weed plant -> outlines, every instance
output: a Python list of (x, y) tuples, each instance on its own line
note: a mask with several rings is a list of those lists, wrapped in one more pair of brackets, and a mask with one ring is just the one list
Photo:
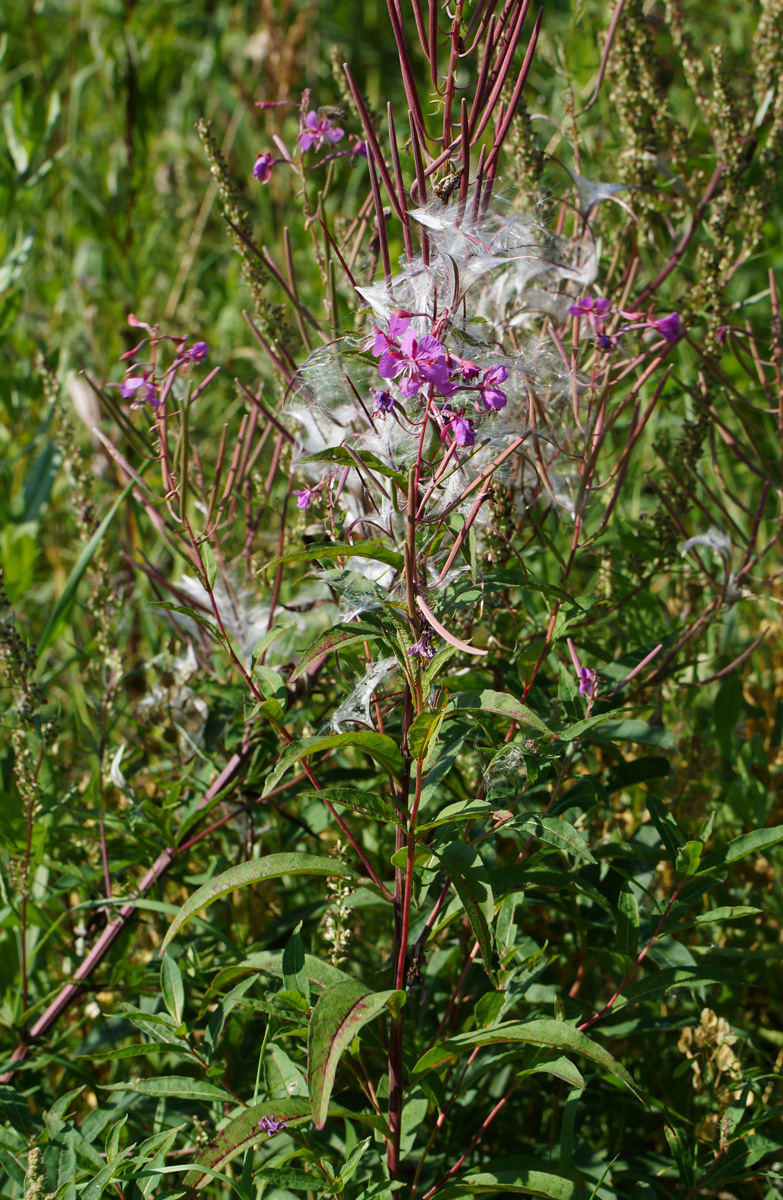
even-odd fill
[[(8, 696), (2, 764), (0, 1170), (8, 1197), (331, 1197), (426, 1200), (525, 1194), (563, 1200), (781, 1196), (780, 601), (783, 351), (778, 286), (783, 115), (781, 3), (735, 5), (727, 43), (714, 47), (703, 11), (631, 0), (548, 15), (519, 0), (401, 6), (390, 0), (375, 46), (301, 54), (313, 12), (264, 3), (248, 67), (226, 59), (255, 140), (191, 103), (168, 177), (140, 225), (148, 165), (138, 155), (152, 124), (141, 79), (150, 41), (107, 16), (93, 47), (108, 88), (125, 37), (125, 133), (111, 214), (92, 196), (93, 258), (127, 268), (124, 292), (73, 335), (73, 301), (100, 289), (100, 270), (75, 277), (37, 358), (26, 259), (45, 260), (23, 228), (6, 249), (0, 319), (27, 353), (3, 360), (6, 447), (0, 639)], [(7, 72), (5, 199), (8, 212), (34, 211), (68, 153), (68, 187), (83, 195), (89, 163), (77, 135), (77, 74), (71, 82), (68, 141), (58, 142), (59, 101), (29, 107), (19, 64)], [(194, 19), (227, 38), (238, 12), (184, 6), (178, 37)], [(152, 251), (175, 217), (179, 252), (164, 263)], [(205, 164), (200, 198), (181, 158), (183, 144)], [(45, 253), (66, 254), (50, 221)], [(142, 23), (164, 10), (140, 4)]]

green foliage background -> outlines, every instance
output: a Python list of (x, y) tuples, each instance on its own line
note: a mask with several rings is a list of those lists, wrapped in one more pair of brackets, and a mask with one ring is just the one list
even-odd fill
[[(9, 677), (0, 799), (0, 1069), (107, 924), (100, 825), (115, 906), (167, 846), (185, 846), (73, 1004), (0, 1091), (0, 1171), (7, 1196), (182, 1195), (181, 1177), (161, 1170), (195, 1160), (237, 1104), (265, 1104), (294, 1130), (310, 1111), (305, 1080), (306, 1019), (313, 991), (348, 972), (376, 992), (391, 992), (387, 912), (370, 887), (345, 895), (293, 873), (229, 895), (196, 919), (161, 967), (156, 953), (179, 906), (203, 884), (240, 863), (335, 851), (335, 829), (306, 784), (254, 808), (280, 750), (272, 727), (260, 728), (241, 784), (209, 812), (233, 817), (191, 847), (197, 802), (246, 738), (249, 698), (224, 655), (206, 650), (180, 707), (182, 631), (154, 602), (166, 598), (133, 565), (142, 552), (169, 578), (181, 572), (136, 505), (123, 504), (66, 608), (66, 585), (93, 530), (120, 494), (116, 473), (89, 436), (91, 393), (78, 383), (83, 368), (100, 383), (121, 378), (120, 355), (135, 343), (127, 314), (206, 341), (221, 370), (193, 430), (211, 466), (220, 429), (246, 411), (232, 380), (277, 386), (241, 315), (252, 302), (226, 231), (195, 121), (204, 116), (244, 187), (257, 240), (278, 255), (287, 224), (304, 302), (321, 312), (322, 283), (281, 174), (262, 190), (249, 179), (255, 154), (269, 143), (254, 99), (295, 100), (309, 86), (318, 104), (344, 103), (329, 55), (348, 60), (375, 108), (404, 105), (397, 54), (381, 4), (37, 3), (6, 2), (1, 68), (0, 241), (0, 560), (21, 646)], [(464, 1150), (515, 1071), (530, 1071), (448, 1195), (525, 1191), (561, 1197), (779, 1196), (781, 1075), (781, 752), (779, 518), (781, 465), (776, 412), (746, 420), (775, 486), (761, 499), (760, 538), (773, 548), (734, 604), (716, 604), (701, 636), (673, 668), (563, 762), (557, 747), (516, 736), (517, 757), (502, 772), (506, 719), (459, 715), (427, 811), (484, 797), (487, 769), (495, 765), (494, 806), (525, 796), (518, 820), (553, 803), (580, 841), (564, 846), (522, 827), (530, 872), (521, 891), (509, 881), (517, 851), (478, 810), (469, 833), (479, 839), (496, 898), (494, 981), (468, 967), (452, 1017), (466, 1040), (508, 1018), (554, 1024), (590, 1018), (629, 977), (622, 1001), (594, 1030), (645, 1100), (589, 1058), (549, 1071), (538, 1049), (480, 1056), (442, 1130), (430, 1187)], [(646, 280), (657, 275), (673, 226), (694, 212), (718, 159), (727, 164), (727, 229), (714, 223), (663, 289), (660, 312), (678, 307), (736, 388), (745, 378), (713, 342), (719, 323), (749, 324), (762, 341), (770, 335), (770, 275), (781, 267), (780, 157), (762, 157), (783, 64), (781, 6), (733, 2), (724, 16), (722, 74), (709, 54), (718, 34), (705, 6), (686, 6), (691, 51), (675, 47), (664, 6), (627, 4), (618, 67), (580, 127), (575, 157), (570, 113), (591, 97), (610, 11), (601, 3), (551, 5), (525, 95), (538, 150), (547, 152), (539, 182), (520, 133), (508, 177), (551, 217), (574, 177), (634, 183), (638, 230), (612, 202), (594, 218), (606, 272), (617, 244), (638, 254)], [(720, 518), (699, 486), (678, 490), (701, 364), (684, 344), (614, 526), (578, 563), (555, 641), (527, 703), (562, 735), (586, 714), (560, 650), (578, 628), (584, 654), (616, 682), (658, 641), (670, 648), (699, 607), (713, 602), (721, 572), (680, 557), (681, 531), (666, 522), (664, 495), (691, 536)], [(309, 1181), (279, 1174), (327, 1160), (351, 1197), (385, 1195), (383, 1170), (351, 1156), (366, 1136), (383, 1143), (361, 1090), (367, 1062), (383, 1086), (383, 1032), (369, 1022), (341, 1068), (333, 1115), (322, 1134), (303, 1133), (304, 1151), (243, 1150), (204, 1193), (278, 1197), (301, 1194)], [(571, 536), (566, 521), (544, 513), (525, 562), (541, 584), (499, 577), (498, 588), (528, 620), (520, 638), (499, 605), (475, 616), (474, 597), (446, 596), (445, 612), (464, 612), (465, 631), (503, 646), (487, 670), (457, 659), (451, 692), (519, 695), (540, 647)], [(405, 1010), (424, 1053), (462, 973), (474, 933), (454, 902)], [(363, 658), (350, 646), (327, 677), (282, 697), (299, 736), (313, 735), (361, 673)], [(433, 1070), (410, 1091), (402, 1139), (414, 1167), (449, 1080)], [(38, 716), (23, 734), (31, 753), (49, 736), (29, 847), (18, 773), (20, 712), (28, 701)], [(384, 774), (350, 746), (328, 761), (324, 782), (380, 795)], [(747, 537), (761, 486), (744, 463), (725, 457), (723, 487), (752, 511), (731, 510)], [(361, 843), (384, 879), (391, 875), (389, 828), (367, 819)], [(326, 909), (351, 932), (349, 964), (323, 961)], [(719, 294), (709, 288), (722, 237), (748, 255)], [(683, 197), (651, 165), (671, 149), (672, 128), (682, 136)], [(21, 987), (20, 864), (28, 854), (28, 994)], [(658, 67), (652, 94), (627, 73), (644, 38)], [(277, 662), (294, 663), (312, 638), (285, 633)], [(765, 60), (752, 55), (760, 19), (773, 22)], [(727, 669), (764, 633), (764, 642), (737, 667), (699, 688), (687, 686)], [(202, 739), (191, 737), (195, 700), (209, 710)], [(259, 556), (273, 557), (277, 529), (261, 526)], [(288, 552), (308, 544), (304, 518), (289, 531)], [(297, 122), (280, 108), (273, 125), (292, 141)], [(641, 972), (630, 975), (637, 952), (661, 929)], [(438, 872), (426, 862), (416, 884), (424, 898)], [(283, 599), (293, 604), (307, 564), (296, 568)], [(100, 1176), (108, 1159), (121, 1165), (122, 1186)], [(253, 570), (247, 605), (268, 599)], [(356, 204), (356, 176), (345, 175), (345, 210)], [(712, 135), (696, 93), (713, 96)], [(227, 532), (227, 557), (240, 555), (241, 533)], [(761, 111), (758, 149), (746, 132)], [(279, 479), (271, 499), (280, 507), (288, 480)], [(331, 197), (330, 215), (339, 222), (343, 198)], [(675, 886), (677, 903), (658, 926)]]

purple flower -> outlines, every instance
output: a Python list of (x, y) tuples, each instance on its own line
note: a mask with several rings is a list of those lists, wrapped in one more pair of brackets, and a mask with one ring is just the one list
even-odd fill
[(419, 639), (408, 651), (409, 656), (419, 656), (426, 659), (432, 659), (435, 654), (435, 650), (432, 644), (432, 632), (429, 626), (423, 626)]
[(463, 416), (454, 416), (450, 421), (446, 428), (451, 430), (457, 445), (461, 447), (472, 447), (475, 442), (475, 432), (471, 421)]
[(278, 1120), (272, 1115), (264, 1115), (258, 1123), (258, 1127), (265, 1133), (272, 1135), (277, 1133), (287, 1128), (287, 1122), (282, 1118)]
[(486, 412), (496, 411), (505, 407), (507, 403), (507, 396), (497, 385), (506, 381), (510, 372), (505, 365), (498, 365), (485, 370), (479, 388), (480, 398)]
[(317, 493), (317, 489), (314, 489), (306, 485), (304, 489), (300, 490), (296, 490), (292, 493), (297, 497), (296, 505), (298, 509), (303, 511), (307, 509), (313, 501)]
[(593, 669), (579, 667), (576, 672), (579, 683), (579, 691), (581, 695), (590, 698), (594, 696), (597, 685), (597, 672)]
[(685, 334), (678, 312), (673, 312), (669, 316), (652, 322), (652, 326), (658, 331), (665, 340), (672, 342), (676, 341)]
[(208, 351), (207, 343), (203, 341), (198, 341), (190, 349), (185, 352), (190, 361), (197, 363), (201, 362), (207, 357)]
[(479, 376), (481, 372), (481, 368), (472, 360), (463, 359), (457, 361), (457, 367), (464, 382), (469, 383), (473, 383)]
[(598, 683), (598, 672), (593, 669), (583, 667), (573, 642), (569, 637), (567, 643), (578, 682), (579, 693), (590, 701), (595, 699)]
[(367, 142), (354, 135), (351, 138), (351, 160), (360, 157), (367, 159), (368, 155)]
[(389, 318), (389, 329), (388, 333), (373, 326), (373, 333), (364, 344), (363, 349), (370, 349), (374, 357), (378, 357), (388, 353), (400, 351), (395, 340), (406, 331), (411, 322), (411, 315), (399, 309)]
[(376, 414), (386, 414), (391, 412), (394, 408), (395, 400), (392, 394), (386, 390), (370, 388), (375, 400), (375, 408), (374, 410)]
[(574, 305), (569, 306), (569, 313), (574, 316), (592, 319), (599, 318), (603, 318), (610, 308), (610, 303), (608, 299), (599, 297), (597, 298), (586, 296), (578, 298)]
[(319, 118), (317, 111), (311, 110), (305, 117), (303, 130), (299, 136), (299, 143), (302, 150), (306, 151), (312, 148), (317, 149), (327, 140), (331, 145), (339, 142), (345, 134), (343, 129), (333, 125), (331, 121), (326, 118)]
[(125, 399), (132, 399), (131, 408), (140, 408), (146, 402), (156, 409), (160, 406), (161, 400), (157, 393), (154, 383), (150, 380), (151, 372), (143, 371), (141, 376), (132, 374), (127, 375), (123, 381), (119, 384), (121, 396)]
[(252, 173), (253, 177), (263, 184), (267, 183), (271, 176), (271, 170), (276, 161), (269, 152), (259, 154), (253, 167)]
[(395, 378), (402, 377), (399, 386), (404, 397), (413, 398), (425, 383), (433, 383), (443, 395), (448, 395), (457, 387), (449, 382), (449, 368), (443, 345), (431, 334), (418, 339), (415, 328), (409, 326), (401, 339), (398, 351), (389, 347), (381, 357), (377, 367), (382, 378)]
[(607, 352), (613, 349), (614, 343), (608, 335), (604, 333), (599, 333), (596, 339), (597, 344), (600, 349)]

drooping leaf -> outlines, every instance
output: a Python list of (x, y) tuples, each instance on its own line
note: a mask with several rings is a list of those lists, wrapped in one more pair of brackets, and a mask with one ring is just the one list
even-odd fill
[(406, 993), (392, 990), (374, 993), (351, 979), (327, 989), (318, 1000), (311, 1017), (308, 1035), (308, 1082), (313, 1120), (317, 1129), (322, 1129), (326, 1122), (337, 1067), (342, 1054), (362, 1027), (381, 1013), (391, 1000), (398, 1004), (404, 1003)]
[(280, 853), (266, 856), (262, 859), (243, 862), (210, 880), (197, 890), (180, 909), (165, 937), (161, 950), (162, 954), (182, 927), (197, 913), (221, 897), (239, 888), (273, 878), (289, 875), (339, 876), (343, 878), (355, 880), (357, 876), (352, 870), (337, 860), (300, 853)]
[(601, 1046), (592, 1040), (587, 1035), (568, 1023), (551, 1019), (541, 1019), (522, 1023), (512, 1023), (502, 1024), (456, 1036), (431, 1048), (419, 1060), (412, 1070), (412, 1079), (416, 1079), (467, 1050), (497, 1043), (523, 1043), (541, 1046), (550, 1046), (580, 1054), (627, 1085), (636, 1095), (640, 1095), (637, 1086), (625, 1068), (620, 1064)]
[(492, 945), (491, 926), (494, 916), (494, 897), (488, 874), (476, 848), (460, 842), (452, 842), (445, 846), (432, 847), (432, 851), (446, 869), (467, 915), (481, 950), (486, 969), (490, 972), (492, 964)]
[(277, 784), (287, 770), (306, 757), (325, 750), (346, 747), (355, 747), (377, 759), (382, 766), (398, 776), (403, 768), (403, 761), (396, 743), (386, 735), (369, 731), (357, 731), (346, 733), (317, 737), (299, 738), (290, 743), (281, 754), (275, 767), (266, 780), (263, 795), (267, 795)]

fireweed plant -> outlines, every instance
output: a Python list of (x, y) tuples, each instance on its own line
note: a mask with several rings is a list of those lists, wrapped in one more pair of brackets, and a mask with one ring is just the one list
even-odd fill
[[(763, 604), (778, 604), (783, 353), (775, 278), (770, 272), (759, 329), (726, 291), (759, 240), (775, 189), (761, 178), (740, 189), (742, 130), (755, 130), (765, 171), (777, 169), (783, 125), (774, 21), (759, 24), (755, 53), (765, 90), (745, 117), (726, 91), (719, 55), (709, 83), (696, 68), (679, 6), (667, 8), (667, 26), (714, 142), (714, 172), (689, 167), (685, 136), (655, 91), (638, 7), (617, 5), (587, 110), (565, 101), (575, 165), (550, 188), (524, 96), (543, 24), (525, 2), (425, 9), (415, 0), (410, 23), (389, 3), (407, 112), (374, 112), (347, 65), (338, 80), (343, 108), (260, 100), (270, 130), (247, 174), (247, 193), (286, 187), (302, 209), (302, 242), (285, 229), (279, 258), (254, 240), (249, 206), (204, 122), (199, 129), (255, 306), (246, 323), (267, 364), (256, 388), (241, 381), (215, 439), (201, 414), (223, 375), (205, 338), (130, 316), (135, 343), (102, 388), (89, 377), (105, 418), (92, 437), (121, 490), (102, 522), (80, 498), (85, 549), (36, 646), (26, 644), (5, 591), (0, 595), (3, 656), (14, 693), (14, 779), (26, 830), (26, 853), (4, 888), (18, 898), (20, 989), (0, 1095), (9, 1122), (0, 1151), (9, 1196), (337, 1196), (352, 1200), (530, 1194), (556, 1199), (779, 1194), (779, 1022), (741, 997), (758, 979), (750, 941), (776, 945), (780, 907), (770, 861), (783, 837), (775, 800), (758, 787), (757, 737), (742, 744), (740, 777), (729, 773), (733, 728), (746, 715), (732, 682), (764, 639)], [(102, 915), (62, 984), (42, 986), (35, 938), (45, 910), (73, 923), (68, 883), (44, 897), (37, 826), (51, 786), (57, 729), (38, 681), (86, 571), (105, 598), (100, 754), (99, 891), (83, 908)], [(126, 570), (146, 597), (145, 621), (169, 621), (172, 642), (146, 695), (131, 664), (132, 704), (119, 719), (124, 606), (109, 606), (106, 537), (121, 507), (127, 512)], [(625, 140), (626, 184), (597, 183), (580, 174), (578, 124), (611, 78)], [(698, 737), (680, 751), (670, 726), (710, 688), (717, 693), (726, 780), (724, 808), (699, 808)], [(147, 872), (115, 882), (106, 841), (123, 821), (149, 839)], [(57, 1048), (58, 1024), (100, 973), (105, 989), (85, 1006), (78, 1066)], [(170, 790), (161, 806), (140, 739), (150, 720), (165, 722)], [(159, 922), (137, 969), (110, 952), (146, 904)], [(35, 1068), (58, 1076), (59, 1097), (36, 1124)], [(680, 187), (663, 199), (654, 160), (668, 137)], [(305, 286), (293, 248), (310, 245), (318, 283)], [(90, 1108), (79, 1107), (89, 1057)], [(274, 284), (291, 318), (264, 293)]]

